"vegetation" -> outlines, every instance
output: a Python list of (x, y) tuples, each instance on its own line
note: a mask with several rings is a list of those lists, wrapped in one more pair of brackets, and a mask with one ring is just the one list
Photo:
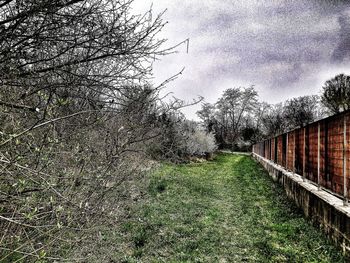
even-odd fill
[[(165, 24), (161, 14), (154, 16), (151, 10), (142, 14), (133, 14), (132, 0), (115, 1), (107, 0), (5, 0), (0, 2), (0, 234), (0, 262), (37, 262), (86, 259), (95, 256), (110, 255), (99, 250), (109, 234), (104, 231), (128, 218), (136, 202), (143, 200), (147, 181), (146, 173), (161, 159), (175, 163), (187, 163), (191, 156), (210, 156), (219, 146), (249, 150), (252, 144), (262, 138), (314, 120), (317, 116), (318, 98), (311, 96), (294, 99), (278, 106), (272, 106), (258, 101), (258, 95), (253, 87), (227, 89), (215, 105), (203, 104), (203, 109), (198, 113), (205, 127), (186, 119), (179, 109), (189, 105), (175, 98), (166, 101), (159, 95), (169, 82), (175, 80), (182, 72), (157, 85), (151, 83), (153, 62), (174, 51), (182, 42), (172, 47), (165, 47), (166, 40), (158, 37)], [(190, 235), (205, 234), (210, 239), (209, 233), (198, 231), (217, 219), (227, 220), (241, 209), (246, 212), (242, 197), (234, 196), (247, 178), (223, 172), (232, 164), (221, 156), (216, 162), (198, 166), (165, 167), (160, 173), (169, 172), (167, 176), (153, 177), (150, 189), (154, 203), (144, 207), (151, 216), (164, 197), (168, 195), (170, 207), (175, 207), (175, 195), (189, 201), (179, 211), (189, 214), (180, 216), (192, 220), (197, 216), (205, 221), (193, 222), (193, 231), (184, 226), (184, 231)], [(164, 207), (166, 214), (159, 216), (155, 225), (136, 225), (132, 222), (124, 227), (124, 234), (133, 233), (131, 239), (137, 249), (129, 255), (133, 258), (152, 256), (144, 249), (152, 243), (143, 239), (161, 226), (166, 226), (175, 212)], [(190, 249), (202, 247), (196, 240), (188, 245), (184, 237), (185, 253), (182, 257), (194, 258), (196, 254)], [(209, 181), (210, 166), (223, 171)], [(218, 247), (219, 235), (213, 227), (213, 244)], [(247, 213), (253, 219), (242, 217), (243, 222), (255, 223), (256, 215)], [(211, 250), (209, 243), (203, 242), (202, 253)], [(193, 196), (201, 197), (208, 190), (207, 196), (195, 203)], [(207, 209), (213, 210), (203, 219), (202, 213)], [(114, 244), (110, 251), (124, 250)], [(172, 234), (177, 235), (177, 230), (166, 237), (173, 243)], [(215, 197), (228, 198), (221, 204)], [(184, 176), (176, 176), (172, 173), (184, 173)], [(224, 239), (223, 249), (229, 248)], [(227, 187), (221, 184), (221, 180), (227, 183)], [(217, 228), (225, 237), (223, 229)], [(201, 98), (192, 102), (198, 104)], [(226, 211), (216, 210), (226, 207)]]
[(345, 262), (339, 250), (316, 228), (303, 218), (302, 214), (286, 197), (282, 189), (274, 184), (263, 168), (248, 156), (227, 154), (218, 156), (214, 161), (199, 164), (179, 165), (164, 165), (151, 175), (148, 198), (134, 208), (130, 218), (122, 226), (105, 232), (111, 243), (118, 244), (126, 237), (128, 242), (123, 241), (125, 246), (123, 251), (111, 251), (105, 259), (127, 262)]
[(198, 117), (202, 120), (203, 125), (207, 132), (213, 132), (220, 148), (228, 148), (234, 150), (241, 150), (246, 151), (250, 149), (251, 145), (258, 141), (310, 123), (323, 116), (323, 111), (320, 106), (318, 96), (304, 96), (288, 100), (282, 104), (270, 105), (267, 103), (258, 101), (258, 95), (253, 86), (249, 88), (237, 88), (227, 89), (215, 104), (203, 103), (201, 110), (197, 112)]
[(202, 122), (203, 126), (207, 132), (213, 132), (217, 141), (219, 148), (245, 151), (250, 150), (252, 144), (279, 134), (301, 127), (332, 114), (341, 112), (349, 109), (350, 102), (349, 98), (350, 82), (350, 77), (341, 74), (326, 82), (320, 97), (316, 95), (303, 96), (289, 99), (284, 102), (273, 105), (258, 100), (258, 95), (253, 86), (248, 88), (231, 88), (224, 91), (222, 95), (215, 104), (203, 103), (201, 109), (196, 113)]
[(236, 148), (240, 138), (241, 132), (244, 126), (250, 119), (257, 105), (257, 100), (258, 94), (251, 86), (250, 88), (234, 88), (225, 90), (222, 96), (215, 105), (211, 105), (208, 103), (203, 104), (202, 110), (196, 112), (203, 122), (207, 131), (215, 133), (217, 141), (222, 148)]
[[(63, 257), (62, 252), (79, 247), (84, 248), (95, 242), (98, 235), (89, 230), (97, 225), (107, 225), (127, 215), (127, 209), (143, 180), (144, 170), (149, 169), (150, 157), (161, 159), (183, 160), (189, 154), (180, 150), (177, 144), (172, 144), (174, 138), (179, 138), (180, 146), (187, 145), (182, 130), (171, 128), (183, 127), (184, 119), (177, 110), (185, 104), (176, 99), (166, 103), (159, 97), (159, 93), (176, 75), (158, 86), (149, 83), (153, 61), (175, 50), (171, 47), (165, 49), (164, 40), (157, 37), (164, 25), (161, 14), (154, 16), (151, 10), (143, 14), (132, 14), (132, 0), (120, 1), (98, 0), (64, 0), (16, 1), (8, 0), (0, 3), (0, 187), (0, 262), (51, 260), (59, 260)], [(168, 152), (148, 153), (157, 145)], [(177, 137), (173, 133), (163, 134), (165, 127), (177, 133)]]
[(327, 81), (322, 88), (322, 92), (321, 101), (333, 114), (341, 112), (345, 110), (350, 110), (350, 76), (344, 74), (340, 74)]
[(153, 159), (162, 160), (166, 159), (176, 163), (187, 161), (192, 156), (204, 156), (217, 150), (217, 145), (213, 133), (207, 132), (202, 129), (198, 123), (186, 120), (183, 115), (178, 112), (180, 111), (176, 111), (171, 114), (162, 114), (160, 127), (162, 132), (159, 137), (154, 140), (150, 143), (148, 152)]

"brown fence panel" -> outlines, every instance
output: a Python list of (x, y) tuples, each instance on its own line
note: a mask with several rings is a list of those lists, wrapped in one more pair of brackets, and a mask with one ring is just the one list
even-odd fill
[(306, 152), (305, 161), (305, 168), (306, 178), (317, 183), (318, 167), (318, 123), (314, 123), (306, 127), (306, 145), (305, 154)]
[(291, 171), (293, 171), (294, 165), (293, 163), (294, 161), (295, 143), (294, 145), (295, 136), (295, 132), (293, 131), (288, 133), (288, 137), (287, 152), (287, 161), (286, 168)]
[(266, 141), (262, 142), (262, 156), (265, 157), (265, 142)]
[(304, 130), (302, 129), (299, 129), (295, 130), (296, 141), (295, 156), (295, 172), (298, 174), (302, 175), (303, 173), (303, 165), (304, 147)]
[(262, 149), (261, 147), (262, 155), (263, 157), (265, 153), (265, 145), (263, 141), (261, 145)]
[(270, 148), (270, 158), (268, 159), (272, 160), (272, 155), (273, 157), (272, 152), (273, 154), (272, 147), (272, 139), (269, 140)]
[(277, 163), (282, 166), (283, 164), (283, 144), (282, 135), (281, 135), (277, 137)]
[(261, 155), (261, 149), (260, 151), (261, 147), (261, 143), (260, 142), (257, 146), (257, 154)]
[(350, 193), (349, 189), (350, 187), (350, 113), (346, 113), (344, 117), (346, 118), (346, 147), (346, 175), (347, 189), (346, 196), (349, 197)]
[(264, 140), (262, 144), (263, 149), (262, 151), (262, 155), (265, 159), (266, 153), (265, 145), (266, 146), (265, 141)]
[(271, 140), (271, 161), (276, 162), (275, 159), (275, 150), (276, 152), (275, 148), (276, 150), (275, 143), (275, 139), (274, 136)]
[(286, 167), (287, 154), (286, 150), (287, 152), (287, 134), (283, 134), (282, 137), (282, 166), (285, 167)]
[[(344, 196), (344, 190), (347, 198), (350, 194), (350, 111), (318, 121), (304, 127), (269, 139), (263, 142), (254, 145), (254, 152), (302, 176), (339, 195)], [(345, 170), (342, 168), (345, 164)]]
[(326, 187), (334, 192), (342, 195), (343, 193), (343, 158), (343, 120), (342, 116), (335, 116), (334, 118), (328, 119), (327, 128), (328, 132), (327, 137), (327, 162), (325, 163), (326, 167)]
[(327, 186), (326, 166), (327, 158), (327, 134), (328, 132), (326, 131), (327, 127), (327, 121), (325, 120), (321, 120), (323, 121), (320, 121), (320, 164), (320, 185), (326, 188)]

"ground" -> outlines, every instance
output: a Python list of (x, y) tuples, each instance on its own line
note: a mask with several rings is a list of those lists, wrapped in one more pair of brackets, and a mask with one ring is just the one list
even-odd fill
[(134, 262), (345, 262), (339, 249), (327, 239), (323, 233), (304, 218), (302, 213), (287, 199), (279, 185), (274, 183), (260, 165), (249, 156), (226, 154), (221, 154), (213, 161), (195, 164), (179, 165), (164, 165), (151, 174), (151, 180), (146, 201), (141, 203), (133, 208), (129, 219), (118, 229), (110, 230), (109, 236), (114, 236), (119, 245), (124, 243), (124, 249), (115, 252), (115, 261)]

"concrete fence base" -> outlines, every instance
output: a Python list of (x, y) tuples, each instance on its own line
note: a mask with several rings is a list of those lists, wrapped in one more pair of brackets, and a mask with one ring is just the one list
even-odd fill
[(347, 258), (350, 258), (350, 206), (344, 206), (343, 200), (324, 190), (320, 189), (314, 184), (309, 181), (304, 181), (301, 176), (288, 171), (282, 167), (258, 155), (253, 153), (253, 157), (265, 167), (265, 168), (272, 177), (274, 181), (278, 182), (283, 186), (288, 197), (292, 199), (303, 211), (306, 217), (313, 221), (316, 224), (337, 244), (341, 247)]

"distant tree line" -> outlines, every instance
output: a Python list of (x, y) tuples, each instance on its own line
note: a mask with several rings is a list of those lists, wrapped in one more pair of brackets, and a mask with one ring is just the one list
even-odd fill
[(202, 108), (197, 113), (206, 131), (213, 132), (220, 148), (227, 148), (235, 150), (248, 150), (253, 143), (303, 126), (322, 118), (350, 109), (350, 76), (340, 74), (327, 81), (324, 85), (320, 96), (316, 95), (303, 96), (286, 100), (285, 102), (272, 105), (265, 102), (260, 102), (258, 98), (258, 94), (253, 86), (246, 88), (242, 87), (236, 88), (231, 88), (224, 91), (222, 95), (215, 104), (206, 103), (202, 103)]

